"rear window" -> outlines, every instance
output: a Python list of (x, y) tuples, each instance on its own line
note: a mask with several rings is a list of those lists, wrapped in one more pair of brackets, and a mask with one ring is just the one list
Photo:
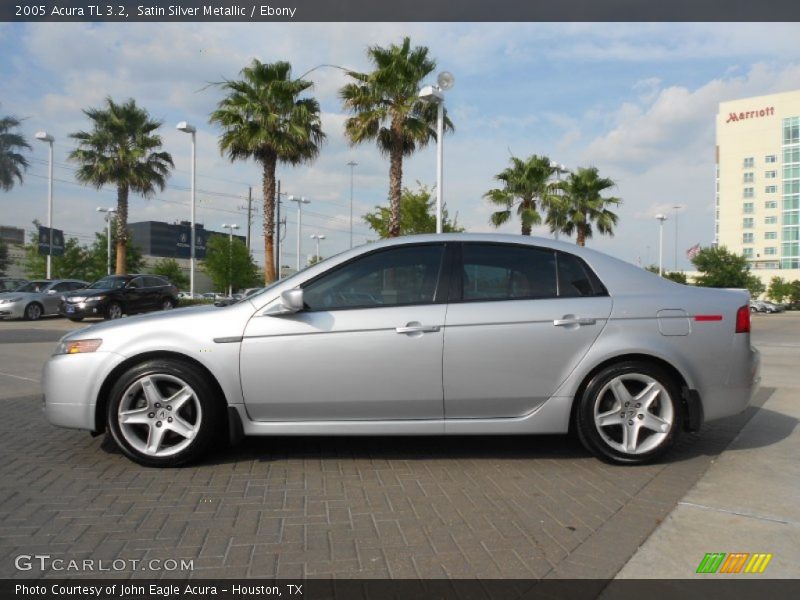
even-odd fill
[(582, 259), (567, 253), (557, 252), (558, 270), (559, 297), (566, 297), (605, 296), (608, 292), (591, 269), (586, 265)]

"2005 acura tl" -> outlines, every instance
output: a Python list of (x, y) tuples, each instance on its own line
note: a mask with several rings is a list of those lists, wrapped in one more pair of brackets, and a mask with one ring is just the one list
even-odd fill
[(681, 430), (697, 430), (702, 422), (738, 413), (746, 407), (759, 382), (759, 355), (750, 345), (750, 310), (746, 292), (695, 288), (672, 283), (639, 268), (588, 249), (544, 239), (498, 235), (449, 234), (407, 237), (363, 246), (332, 257), (231, 306), (189, 308), (95, 325), (66, 335), (44, 369), (45, 411), (54, 425), (109, 433), (128, 457), (147, 466), (175, 466), (197, 459), (225, 435), (385, 435), (565, 433), (573, 427), (586, 448), (601, 458), (620, 463), (639, 463), (654, 459), (672, 445)]

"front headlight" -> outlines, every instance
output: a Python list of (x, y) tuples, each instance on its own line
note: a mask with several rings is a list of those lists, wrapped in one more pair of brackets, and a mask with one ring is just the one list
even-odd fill
[(85, 298), (86, 303), (87, 302), (103, 301), (106, 297), (105, 295), (99, 295), (97, 296), (89, 296)]
[(71, 295), (70, 300), (74, 303), (82, 302), (86, 300), (86, 297), (84, 296), (72, 296)]
[(82, 340), (73, 340), (60, 342), (56, 348), (54, 354), (68, 354), (89, 353), (94, 352), (99, 348), (102, 343), (102, 339), (84, 339)]

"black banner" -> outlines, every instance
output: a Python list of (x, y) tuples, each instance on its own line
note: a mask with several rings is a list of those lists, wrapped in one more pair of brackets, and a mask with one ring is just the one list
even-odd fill
[(149, 2), (121, 0), (111, 2), (79, 0), (15, 1), (0, 3), (0, 21), (33, 22), (57, 21), (133, 22), (202, 21), (241, 22), (364, 22), (377, 21), (422, 22), (426, 21), (453, 22), (487, 21), (494, 22), (528, 21), (533, 22), (686, 22), (690, 21), (719, 22), (788, 22), (800, 20), (800, 2), (793, 0), (611, 0), (406, 0), (399, 2), (386, 2), (374, 0), (153, 0)]
[(64, 237), (63, 230), (56, 229), (52, 229), (52, 252), (50, 252), (50, 235), (51, 229), (45, 226), (40, 225), (38, 229), (38, 250), (40, 255), (64, 256)]

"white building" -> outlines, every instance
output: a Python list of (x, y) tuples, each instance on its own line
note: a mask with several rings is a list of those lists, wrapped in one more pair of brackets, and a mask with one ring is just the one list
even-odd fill
[(778, 276), (790, 281), (800, 278), (800, 90), (720, 103), (716, 126), (717, 148), (715, 242), (747, 257), (753, 271), (767, 286), (771, 277)]

